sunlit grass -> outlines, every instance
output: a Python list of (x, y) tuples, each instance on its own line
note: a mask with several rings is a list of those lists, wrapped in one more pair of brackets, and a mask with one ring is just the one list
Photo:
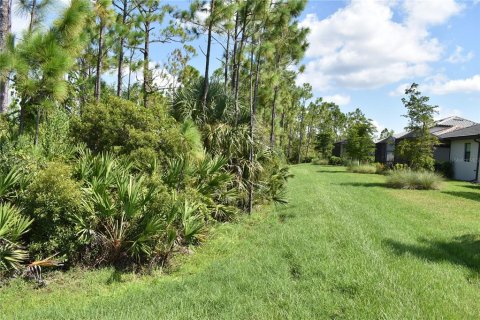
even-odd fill
[(95, 271), (74, 270), (64, 274), (47, 275), (48, 288), (33, 289), (33, 284), (17, 281), (0, 290), (0, 318), (11, 319), (292, 319), (330, 319), (334, 318), (357, 319), (476, 319), (480, 313), (480, 187), (462, 182), (445, 182), (442, 190), (398, 190), (385, 187), (385, 177), (380, 175), (365, 175), (346, 172), (344, 168), (307, 165), (292, 167), (295, 177), (289, 184), (290, 205), (257, 213), (238, 222), (219, 226), (208, 241), (193, 254), (176, 258), (173, 270), (148, 276), (117, 273), (110, 269)]

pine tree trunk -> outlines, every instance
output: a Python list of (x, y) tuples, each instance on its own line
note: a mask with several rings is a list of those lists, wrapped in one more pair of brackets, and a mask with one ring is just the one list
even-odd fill
[(247, 21), (247, 10), (245, 10), (245, 13), (243, 19), (242, 31), (242, 35), (238, 51), (237, 64), (236, 69), (235, 67), (236, 73), (235, 83), (234, 96), (234, 105), (235, 119), (235, 123), (237, 122), (239, 111), (238, 103), (239, 97), (239, 92), (240, 72), (240, 68), (242, 59), (244, 44), (246, 40), (246, 32), (245, 32)]
[(230, 52), (229, 54), (230, 36), (230, 31), (228, 31), (227, 34), (227, 40), (225, 54), (225, 58), (224, 77), (224, 85), (225, 93), (227, 92), (228, 86), (228, 72), (229, 62), (229, 58)]
[[(275, 146), (275, 131), (276, 111), (276, 105), (278, 97), (279, 85), (277, 84), (274, 89), (274, 95), (272, 105), (271, 113), (270, 134), (270, 147), (273, 149)], [(278, 65), (280, 61), (280, 56), (277, 52), (277, 55), (275, 63), (275, 69), (278, 69)]]
[[(256, 61), (255, 82), (253, 96), (251, 99), (251, 108), (250, 113), (251, 111), (250, 126), (250, 133), (252, 141), (252, 146), (251, 146), (249, 158), (250, 164), (253, 164), (255, 155), (254, 146), (254, 136), (256, 120), (256, 113), (258, 101), (258, 93), (260, 77), (260, 69), (261, 61), (259, 56), (257, 55)], [(252, 180), (250, 177), (249, 198), (249, 202), (248, 211), (250, 214), (253, 210), (254, 198), (254, 185)], [(253, 47), (252, 50), (252, 56), (251, 60), (253, 64)]]
[(99, 34), (98, 53), (97, 61), (96, 66), (96, 75), (95, 90), (94, 94), (95, 98), (95, 100), (97, 103), (100, 101), (101, 91), (101, 72), (103, 60), (103, 37), (104, 27), (103, 22), (100, 22)]
[(271, 112), (270, 134), (270, 147), (273, 149), (275, 146), (275, 130), (276, 110), (276, 106), (278, 95), (278, 86), (275, 86), (274, 90), (274, 94)]
[[(121, 97), (122, 93), (123, 71), (124, 49), (125, 43), (125, 38), (123, 34), (122, 35), (120, 39), (120, 40), (118, 56), (118, 60), (117, 81), (117, 96)], [(124, 27), (125, 25), (128, 11), (127, 13), (128, 4), (127, 0), (123, 0), (122, 17), (122, 23)]]
[(143, 104), (146, 109), (148, 106), (148, 97), (151, 84), (149, 65), (149, 60), (150, 38), (150, 22), (146, 20), (145, 25), (145, 39), (144, 48), (143, 55), (144, 53), (143, 70)]
[(288, 139), (287, 156), (287, 160), (290, 160), (291, 154), (292, 142), (291, 144), (292, 140), (292, 136), (293, 132), (291, 131), (293, 131), (291, 126), (290, 125)]
[(231, 85), (232, 93), (233, 93), (235, 89), (236, 69), (237, 51), (238, 41), (237, 43), (238, 37), (238, 33), (239, 15), (237, 10), (236, 14), (234, 31), (233, 38), (234, 43), (233, 47), (232, 58), (232, 69), (231, 76), (232, 74)]
[(311, 128), (309, 125), (307, 132), (307, 140), (306, 149), (306, 153), (305, 157), (308, 157), (309, 148), (310, 144), (311, 134)]
[(131, 82), (132, 66), (132, 62), (134, 54), (135, 51), (132, 48), (129, 61), (128, 84), (127, 85), (127, 99), (130, 100), (131, 92)]
[(303, 106), (302, 111), (301, 117), (300, 132), (299, 147), (298, 152), (298, 156), (297, 163), (301, 163), (301, 153), (303, 140), (304, 132), (304, 123), (305, 113), (305, 109)]
[(215, 0), (211, 0), (210, 5), (210, 20), (208, 28), (207, 45), (207, 49), (205, 67), (204, 81), (202, 99), (202, 109), (204, 121), (206, 118), (206, 109), (207, 99), (209, 87), (209, 69), (211, 50), (212, 31), (213, 27), (213, 16)]
[(36, 7), (36, 0), (33, 0), (30, 14), (30, 20), (29, 27), (28, 29), (30, 33), (32, 32), (35, 20), (36, 11), (35, 13)]
[[(11, 0), (0, 0), (0, 50), (4, 50), (6, 46), (7, 37), (11, 30)], [(0, 113), (6, 112), (8, 107), (8, 81), (0, 81)]]

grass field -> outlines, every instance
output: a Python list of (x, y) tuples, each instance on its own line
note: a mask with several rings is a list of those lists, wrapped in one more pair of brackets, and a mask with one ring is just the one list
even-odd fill
[(30, 284), (18, 280), (0, 290), (0, 317), (7, 319), (296, 319), (478, 319), (480, 312), (480, 187), (461, 182), (446, 182), (440, 191), (395, 190), (384, 188), (384, 176), (347, 173), (343, 168), (306, 165), (291, 168), (295, 176), (289, 184), (290, 205), (272, 210), (265, 210), (239, 222), (220, 226), (214, 231), (210, 240), (193, 255), (177, 259), (177, 267), (168, 274), (142, 277), (129, 274), (120, 274), (108, 269), (92, 272), (80, 271), (51, 275), (48, 287), (34, 290)]

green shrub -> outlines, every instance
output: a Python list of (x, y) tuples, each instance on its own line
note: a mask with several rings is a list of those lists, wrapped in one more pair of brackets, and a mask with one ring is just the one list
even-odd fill
[(354, 173), (370, 174), (374, 174), (377, 173), (377, 169), (375, 165), (367, 164), (363, 164), (365, 165), (355, 165), (347, 167), (347, 170)]
[(182, 146), (181, 137), (178, 126), (175, 121), (162, 106), (152, 106), (145, 108), (123, 99), (116, 97), (109, 97), (107, 102), (87, 105), (82, 112), (81, 117), (72, 120), (70, 133), (79, 141), (83, 142), (95, 153), (115, 150), (122, 154), (129, 154), (138, 149), (149, 150), (154, 150), (161, 162), (165, 163), (167, 159), (180, 153)]
[(329, 164), (332, 165), (342, 165), (343, 163), (343, 159), (339, 157), (333, 156), (332, 155), (329, 159)]
[(32, 230), (29, 234), (30, 243), (29, 248), (32, 254), (37, 257), (42, 258), (56, 254), (66, 255), (68, 257), (72, 257), (78, 249), (78, 243), (73, 224), (71, 219), (73, 215), (78, 213), (81, 207), (82, 196), (80, 185), (71, 178), (71, 169), (68, 165), (61, 163), (51, 162), (44, 170), (40, 171), (26, 190), (23, 196), (23, 204), (25, 208), (25, 212), (29, 217), (34, 219), (32, 226)]
[(409, 168), (407, 164), (400, 163), (397, 163), (393, 166), (393, 170), (399, 171), (400, 170), (409, 170)]
[(390, 172), (387, 178), (387, 185), (393, 188), (402, 189), (409, 189), (432, 190), (439, 189), (442, 181), (442, 177), (438, 174), (427, 171), (400, 170), (394, 170)]
[(325, 159), (315, 158), (312, 160), (312, 164), (317, 165), (327, 165), (329, 164), (329, 160)]
[(437, 172), (441, 174), (445, 177), (449, 179), (452, 179), (454, 176), (454, 166), (453, 162), (449, 161), (445, 161), (447, 162), (436, 163), (435, 166), (435, 172)]

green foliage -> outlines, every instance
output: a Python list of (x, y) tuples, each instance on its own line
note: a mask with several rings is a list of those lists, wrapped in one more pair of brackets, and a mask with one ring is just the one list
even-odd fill
[(387, 186), (398, 189), (411, 189), (432, 190), (439, 189), (443, 180), (441, 176), (435, 173), (427, 171), (401, 170), (393, 170), (387, 177)]
[(347, 143), (346, 146), (346, 152), (352, 160), (356, 160), (360, 162), (364, 162), (370, 160), (374, 151), (375, 147), (373, 136), (375, 129), (371, 119), (367, 119), (363, 113), (357, 108), (355, 112), (349, 113), (348, 118), (349, 123), (346, 136)]
[(331, 156), (328, 161), (329, 161), (330, 166), (331, 165), (341, 165), (345, 162), (344, 161), (341, 157)]
[(413, 83), (410, 88), (406, 89), (405, 93), (409, 97), (401, 99), (407, 110), (407, 114), (403, 116), (409, 119), (409, 124), (405, 129), (410, 132), (411, 137), (402, 140), (397, 146), (396, 151), (398, 156), (408, 162), (409, 166), (415, 169), (423, 169), (433, 171), (435, 163), (434, 156), (434, 148), (438, 143), (438, 138), (430, 133), (430, 129), (434, 124), (434, 116), (437, 112), (437, 106), (428, 105), (429, 98), (421, 95), (417, 84)]
[(47, 167), (39, 172), (27, 188), (23, 195), (22, 203), (26, 215), (33, 219), (32, 230), (29, 235), (29, 239), (30, 243), (29, 248), (32, 254), (38, 258), (44, 258), (56, 254), (66, 255), (68, 257), (74, 257), (79, 245), (71, 218), (81, 210), (82, 194), (80, 189), (80, 185), (71, 178), (72, 174), (70, 166), (57, 162), (50, 162)]
[(16, 187), (20, 184), (22, 178), (20, 169), (17, 167), (13, 167), (9, 171), (4, 174), (0, 174), (0, 202), (7, 200), (11, 197), (15, 195), (16, 191)]
[(329, 164), (329, 160), (327, 159), (315, 158), (312, 160), (312, 164), (317, 165), (327, 165)]
[(441, 174), (446, 178), (451, 179), (453, 179), (454, 175), (454, 163), (450, 161), (445, 161), (447, 162), (435, 163), (435, 172), (437, 172)]
[(25, 261), (28, 257), (28, 254), (21, 242), (21, 238), (28, 230), (32, 222), (33, 221), (23, 216), (17, 208), (7, 203), (0, 203), (0, 274), (11, 269), (17, 269), (21, 263)]
[(167, 158), (178, 153), (181, 143), (177, 128), (173, 118), (169, 117), (163, 106), (152, 106), (148, 108), (144, 108), (126, 100), (116, 97), (109, 97), (109, 99), (101, 103), (87, 105), (82, 112), (81, 116), (73, 121), (71, 131), (72, 135), (79, 141), (84, 142), (93, 152), (98, 153), (106, 151), (115, 151), (121, 154), (130, 154), (141, 149), (146, 153), (150, 149), (156, 152), (161, 162), (165, 162)]

